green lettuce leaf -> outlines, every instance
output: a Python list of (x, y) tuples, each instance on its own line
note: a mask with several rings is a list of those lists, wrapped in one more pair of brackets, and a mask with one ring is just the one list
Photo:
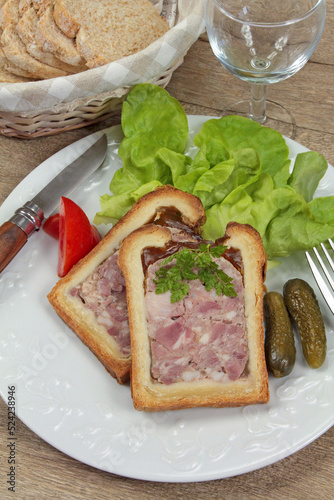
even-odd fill
[(204, 159), (209, 163), (210, 168), (211, 168), (220, 163), (230, 158), (230, 153), (219, 140), (209, 137), (206, 142), (203, 143), (200, 148), (194, 159), (195, 168), (197, 168), (197, 161), (202, 163)]
[[(123, 168), (119, 168), (115, 173), (110, 183), (109, 187), (110, 191), (114, 192), (118, 195), (125, 193), (131, 192), (133, 190), (137, 189), (142, 183), (139, 178), (137, 178), (130, 170), (126, 170)], [(106, 196), (111, 196), (107, 194)]]
[(171, 176), (171, 183), (175, 185), (177, 181), (180, 176), (186, 174), (188, 171), (188, 166), (192, 163), (192, 159), (188, 156), (183, 154), (178, 153), (167, 148), (161, 148), (157, 153), (157, 157), (169, 168)]
[(207, 210), (207, 220), (202, 233), (204, 237), (213, 240), (224, 234), (227, 223), (232, 220), (237, 222), (250, 224), (259, 231), (269, 260), (286, 256), (297, 250), (305, 250), (334, 235), (334, 224), (324, 224), (315, 217), (305, 199), (289, 186), (275, 188), (271, 177), (267, 174), (262, 174), (256, 182), (245, 188), (241, 186), (235, 190), (220, 203)]
[(115, 194), (120, 194), (120, 190), (124, 185), (124, 177), (128, 178), (130, 175), (133, 183), (133, 178), (139, 185), (154, 180), (158, 180), (164, 184), (172, 182), (171, 173), (169, 169), (157, 156), (157, 152), (161, 149), (161, 145), (156, 141), (156, 135), (149, 132), (144, 132), (133, 137), (123, 139), (119, 149), (119, 155), (123, 162), (122, 173), (118, 177), (114, 177), (110, 184), (110, 190)]
[(194, 144), (200, 148), (206, 143), (215, 141), (225, 148), (229, 152), (243, 148), (251, 148), (256, 150), (260, 158), (262, 171), (270, 174), (274, 180), (276, 186), (285, 185), (290, 175), (289, 170), (290, 161), (288, 158), (289, 154), (289, 150), (281, 134), (274, 130), (263, 126), (247, 118), (232, 115), (217, 119), (212, 119), (205, 122), (200, 132), (194, 137)]
[[(122, 107), (122, 113), (121, 120), (124, 137), (120, 145), (118, 154), (122, 161), (123, 165), (118, 174), (113, 177), (110, 184), (110, 189), (114, 195), (119, 195), (148, 182), (156, 180), (164, 184), (172, 182), (171, 172), (167, 165), (157, 157), (157, 152), (162, 148), (167, 148), (178, 153), (183, 153), (188, 139), (188, 122), (187, 117), (180, 103), (169, 95), (167, 91), (160, 87), (152, 84), (138, 84), (130, 91)], [(126, 184), (129, 179), (129, 185), (126, 189)]]
[(216, 203), (220, 203), (225, 197), (237, 187), (241, 185), (246, 185), (253, 182), (257, 179), (261, 169), (260, 160), (256, 150), (249, 148), (231, 151), (231, 158), (216, 165), (202, 175), (198, 180), (192, 192), (200, 198), (206, 210)]
[(126, 138), (135, 136), (144, 132), (154, 132), (156, 139), (161, 141), (161, 146), (166, 145), (171, 149), (178, 152), (183, 152), (188, 138), (188, 122), (186, 114), (180, 103), (161, 87), (147, 83), (135, 85), (131, 90), (122, 106), (121, 124), (124, 135)]
[(327, 162), (322, 155), (314, 151), (310, 151), (308, 152), (297, 154), (292, 174), (288, 180), (288, 184), (298, 193), (302, 195), (308, 203), (312, 199), (320, 181), (326, 172), (328, 167)]
[(101, 211), (96, 214), (94, 218), (94, 223), (99, 224), (103, 223), (106, 224), (110, 223), (114, 224), (118, 220), (126, 213), (139, 198), (152, 191), (162, 184), (158, 181), (152, 181), (140, 186), (136, 190), (123, 193), (119, 195), (115, 195), (111, 196), (107, 194), (101, 196), (100, 199)]
[(231, 221), (250, 224), (258, 230), (262, 238), (268, 258), (273, 265), (278, 263), (274, 261), (297, 250), (305, 250), (334, 235), (334, 196), (312, 199), (320, 181), (327, 169), (327, 161), (317, 152), (308, 152), (297, 155), (292, 173), (290, 174), (289, 150), (281, 134), (246, 118), (234, 116), (208, 120), (194, 139), (194, 144), (199, 149), (193, 158), (184, 154), (188, 136), (188, 121), (182, 106), (164, 90), (152, 84), (139, 84), (132, 89), (123, 105), (122, 114), (122, 125), (124, 136), (119, 148), (119, 156), (123, 167), (116, 172), (110, 184), (111, 193), (101, 196), (101, 210), (94, 219), (95, 223), (113, 223), (124, 215), (140, 197), (161, 185), (170, 183), (179, 189), (194, 194), (200, 198), (206, 211), (207, 219), (202, 234), (205, 239), (214, 240), (223, 235), (227, 224)]
[(326, 197), (319, 197), (315, 198), (308, 203), (309, 208), (317, 220), (325, 224), (334, 225), (334, 196), (328, 196)]
[(287, 256), (298, 250), (306, 250), (334, 236), (334, 225), (323, 224), (314, 218), (305, 205), (288, 220), (283, 214), (271, 221), (264, 243), (268, 258), (279, 256)]
[(194, 187), (192, 192), (201, 199), (201, 201), (205, 209), (211, 206), (215, 203), (222, 200), (230, 190), (230, 186), (234, 183), (233, 179), (235, 179), (237, 175), (233, 175), (236, 169), (236, 162), (233, 160), (227, 160), (216, 165), (209, 170), (206, 170), (198, 179)]
[(186, 192), (193, 194), (194, 188), (199, 178), (207, 171), (207, 167), (198, 167), (197, 169), (188, 171), (186, 174), (179, 176), (177, 180), (174, 185), (177, 188)]

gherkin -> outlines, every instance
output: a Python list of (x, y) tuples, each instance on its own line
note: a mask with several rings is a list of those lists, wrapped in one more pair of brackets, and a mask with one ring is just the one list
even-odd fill
[(300, 337), (304, 356), (306, 361), (311, 368), (316, 369), (322, 366), (325, 360), (327, 347), (325, 327), (324, 322), (316, 296), (311, 286), (305, 281), (301, 279), (295, 278), (288, 281), (284, 286), (283, 291), (283, 295), (286, 306), (298, 330)]
[(294, 336), (291, 323), (288, 312), (284, 303), (283, 296), (277, 292), (268, 292), (264, 297), (265, 340), (265, 351), (267, 366), (268, 370), (272, 372), (275, 378), (279, 378), (284, 377), (290, 374), (295, 364), (296, 352)]

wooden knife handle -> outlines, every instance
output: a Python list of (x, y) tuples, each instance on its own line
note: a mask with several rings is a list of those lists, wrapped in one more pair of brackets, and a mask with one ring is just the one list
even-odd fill
[(16, 224), (8, 221), (3, 224), (0, 228), (0, 273), (4, 269), (18, 252), (25, 244), (27, 241), (27, 236), (23, 230), (19, 228)]

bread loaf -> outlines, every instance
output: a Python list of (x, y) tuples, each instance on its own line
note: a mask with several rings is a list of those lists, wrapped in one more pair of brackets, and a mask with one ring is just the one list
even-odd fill
[(228, 224), (225, 235), (221, 242), (228, 247), (223, 257), (215, 259), (217, 266), (232, 277), (237, 297), (218, 296), (214, 289), (208, 291), (198, 278), (189, 282), (189, 294), (184, 298), (172, 304), (169, 291), (156, 294), (156, 271), (162, 263), (151, 258), (148, 266), (143, 263), (143, 252), (156, 254), (163, 260), (166, 249), (171, 254), (171, 234), (169, 229), (148, 225), (133, 232), (125, 239), (119, 251), (118, 262), (126, 283), (132, 354), (131, 389), (134, 406), (137, 410), (153, 411), (174, 410), (195, 407), (214, 407), (237, 406), (269, 402), (268, 380), (264, 352), (263, 313), (263, 286), (266, 270), (266, 258), (260, 236), (252, 227), (232, 222)]
[(18, 75), (31, 80), (53, 78), (72, 74), (100, 66), (143, 50), (168, 30), (167, 24), (149, 0), (102, 0), (95, 2), (87, 0), (9, 0), (0, 0), (0, 48), (3, 52), (1, 66), (4, 79), (7, 73), (16, 74), (15, 78), (7, 81), (16, 81)]
[[(190, 228), (195, 236), (205, 220), (205, 215), (201, 202), (197, 197), (180, 191), (171, 186), (163, 186), (141, 198), (123, 218), (112, 228), (98, 245), (63, 278), (58, 282), (48, 296), (50, 302), (58, 314), (99, 359), (105, 367), (121, 384), (129, 379), (131, 363), (130, 343), (125, 286), (124, 281), (117, 264), (117, 254), (124, 238), (136, 229), (155, 220), (158, 225), (162, 219), (167, 209), (172, 210), (174, 216), (179, 220), (174, 223), (182, 230)], [(176, 213), (180, 214), (179, 218)]]

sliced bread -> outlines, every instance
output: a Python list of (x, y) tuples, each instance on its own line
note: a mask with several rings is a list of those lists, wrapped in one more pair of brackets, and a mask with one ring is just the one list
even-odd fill
[[(15, 64), (8, 60), (2, 48), (0, 42), (0, 67), (7, 71), (9, 73), (17, 77), (17, 76), (31, 80), (35, 79), (33, 74), (32, 73), (17, 66)], [(1, 43), (1, 39), (0, 37), (0, 41)]]
[(25, 45), (28, 53), (36, 59), (48, 65), (61, 70), (67, 73), (76, 73), (82, 69), (79, 67), (70, 65), (64, 62), (51, 53), (42, 49), (36, 37), (37, 27), (39, 19), (38, 15), (34, 7), (31, 6), (24, 11), (16, 27), (19, 35), (22, 41)]
[(37, 24), (36, 33), (36, 39), (43, 50), (51, 53), (64, 62), (72, 66), (77, 66), (81, 69), (87, 69), (84, 60), (78, 52), (75, 41), (65, 35), (57, 26), (54, 21), (52, 4), (45, 6)]
[(8, 24), (12, 24), (16, 25), (19, 20), (20, 17), (19, 12), (19, 6), (20, 0), (7, 0), (0, 10), (0, 26), (3, 31)]
[[(21, 4), (21, 0), (7, 0), (0, 12), (0, 24), (2, 29), (5, 34), (2, 34), (3, 40), (3, 49), (8, 62), (15, 65), (15, 67), (11, 67), (10, 71), (17, 75), (22, 72), (14, 73), (19, 68), (35, 78), (52, 78), (58, 76), (63, 76), (75, 72), (75, 71), (61, 64), (61, 60), (57, 65), (57, 59), (51, 54), (39, 50), (34, 41), (34, 27), (31, 22), (34, 18), (30, 15), (37, 15), (34, 7)], [(3, 64), (9, 70), (10, 64)], [(6, 30), (7, 26), (11, 28)], [(22, 11), (22, 18), (20, 13)], [(24, 72), (24, 76), (27, 76)]]
[(69, 37), (75, 38), (78, 51), (86, 61), (89, 68), (94, 68), (130, 55), (144, 49), (158, 38), (168, 31), (167, 23), (162, 18), (149, 0), (139, 0), (135, 2), (131, 0), (101, 0), (95, 4), (88, 0), (79, 0), (75, 2), (68, 0), (54, 0), (54, 17), (57, 24), (63, 32)]
[(1, 44), (6, 57), (11, 63), (25, 71), (26, 71), (35, 78), (44, 79), (54, 78), (60, 76), (66, 76), (67, 73), (59, 69), (47, 65), (37, 60), (28, 53), (24, 44), (21, 40), (14, 25), (9, 24), (3, 31), (1, 38)]
[(21, 76), (16, 75), (8, 71), (2, 66), (1, 59), (0, 60), (0, 82), (5, 83), (25, 83), (31, 81), (31, 80), (32, 79)]
[(28, 8), (33, 7), (36, 11), (37, 12), (43, 11), (46, 5), (50, 4), (50, 0), (20, 0), (19, 7), (19, 11), (21, 16)]

